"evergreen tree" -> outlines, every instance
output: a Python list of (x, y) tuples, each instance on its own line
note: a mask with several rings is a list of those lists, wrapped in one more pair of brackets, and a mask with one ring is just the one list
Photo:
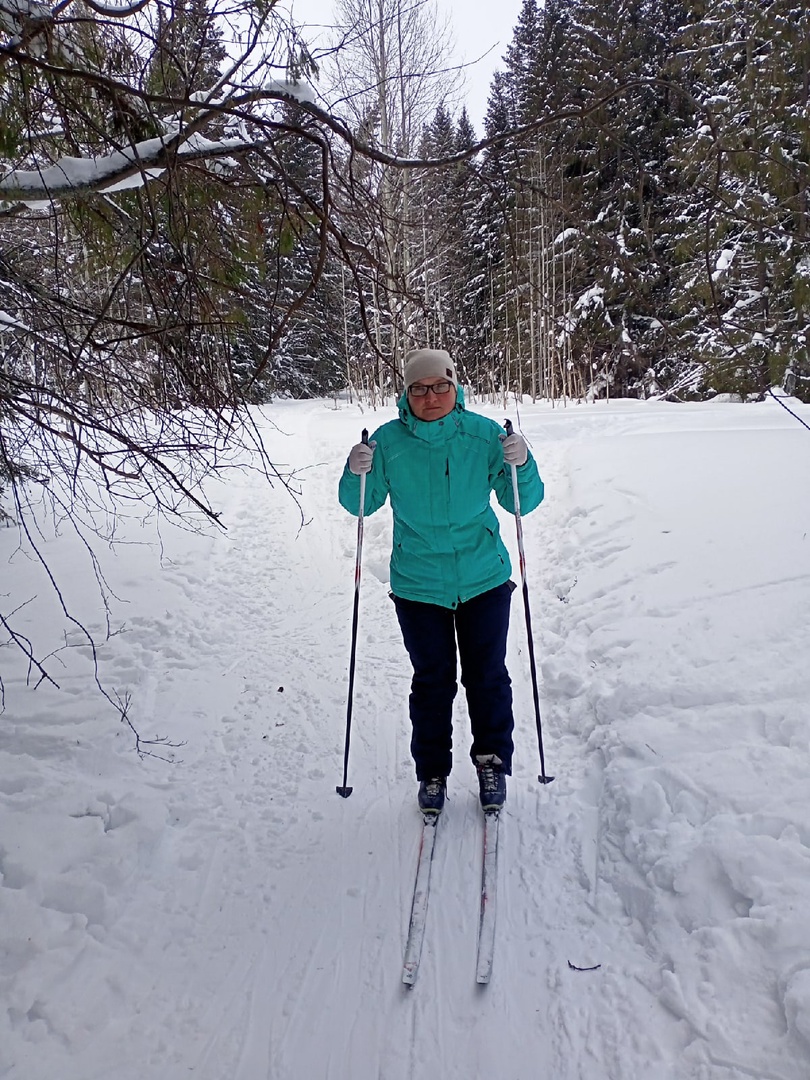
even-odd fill
[[(455, 213), (450, 273), (455, 297), (452, 336), (448, 342), (466, 380), (475, 385), (480, 367), (487, 359), (489, 335), (488, 265), (489, 261), (488, 236), (491, 228), (492, 206), (485, 186), (481, 181), (478, 163), (473, 159), (467, 159), (456, 167), (452, 195)], [(454, 145), (457, 152), (469, 151), (475, 144), (475, 133), (466, 111), (462, 111), (456, 126)]]
[[(270, 332), (284, 321), (286, 328), (260, 376), (252, 385), (252, 394), (263, 401), (275, 394), (294, 396), (316, 396), (332, 392), (345, 383), (345, 360), (341, 328), (342, 296), (337, 264), (327, 247), (323, 264), (324, 242), (320, 220), (314, 212), (321, 194), (322, 147), (313, 122), (296, 106), (286, 106), (281, 113), (289, 128), (278, 140), (275, 149), (287, 180), (284, 191), (275, 190), (262, 215), (265, 246), (263, 262), (267, 273), (248, 306), (247, 323), (252, 329), (263, 325)], [(247, 370), (254, 371), (265, 362), (252, 357)], [(314, 138), (305, 138), (308, 129)]]
[(227, 55), (223, 45), (223, 34), (206, 0), (170, 0), (170, 3), (157, 5), (156, 48), (151, 64), (148, 84), (151, 91), (171, 97), (182, 103), (194, 94), (210, 90), (215, 86), (220, 76), (220, 69)]
[[(806, 364), (802, 270), (807, 255), (806, 173), (808, 156), (807, 103), (808, 13), (785, 0), (762, 5), (751, 0), (729, 0), (720, 5), (717, 22), (707, 25), (695, 7), (683, 32), (683, 44), (691, 56), (690, 73), (701, 112), (693, 132), (678, 147), (679, 159), (690, 184), (676, 201), (680, 229), (678, 278), (675, 289), (681, 336), (702, 363), (696, 389), (760, 396), (788, 370), (802, 389), (794, 374)], [(690, 214), (683, 213), (687, 197), (691, 200)]]

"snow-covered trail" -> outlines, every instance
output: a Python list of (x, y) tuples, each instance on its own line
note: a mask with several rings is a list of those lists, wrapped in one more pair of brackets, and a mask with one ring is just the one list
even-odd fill
[[(547, 503), (524, 522), (536, 646), (542, 669), (546, 758), (555, 784), (541, 787), (521, 605), (515, 599), (509, 663), (515, 685), (517, 756), (504, 820), (495, 971), (487, 989), (474, 984), (481, 830), (462, 699), (457, 706), (456, 763), (436, 851), (433, 892), (419, 981), (411, 992), (399, 982), (419, 835), (406, 715), (409, 670), (387, 590), (389, 512), (367, 518), (348, 801), (340, 799), (356, 522), (337, 506), (334, 489), (349, 445), (381, 419), (349, 406), (290, 402), (267, 409), (270, 458), (300, 470), (300, 512), (287, 493), (247, 472), (234, 474), (218, 494), (229, 534), (212, 538), (164, 531), (162, 564), (148, 546), (106, 560), (129, 629), (102, 650), (103, 675), (133, 695), (132, 716), (140, 730), (184, 741), (177, 764), (137, 760), (68, 657), (67, 693), (23, 694), (7, 679), (11, 708), (0, 724), (0, 1065), (2, 1080), (223, 1080), (409, 1080), (430, 1071), (444, 1077), (575, 1080), (805, 1080), (810, 1052), (810, 873), (807, 698), (810, 500), (806, 483), (810, 438), (777, 405), (526, 407), (521, 418), (547, 485)], [(504, 517), (504, 536), (514, 552), (514, 522)]]

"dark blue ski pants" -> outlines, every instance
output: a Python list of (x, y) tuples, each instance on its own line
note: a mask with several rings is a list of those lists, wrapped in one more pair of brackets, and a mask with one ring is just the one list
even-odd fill
[(451, 609), (394, 597), (398, 619), (413, 669), (409, 706), (412, 725), (411, 750), (418, 780), (449, 776), (452, 766), (452, 708), (457, 689), (457, 650), (461, 669), (461, 681), (465, 689), (472, 732), (471, 758), (475, 761), (478, 755), (495, 754), (500, 758), (507, 773), (511, 773), (513, 720), (511, 683), (505, 664), (512, 582), (507, 582)]

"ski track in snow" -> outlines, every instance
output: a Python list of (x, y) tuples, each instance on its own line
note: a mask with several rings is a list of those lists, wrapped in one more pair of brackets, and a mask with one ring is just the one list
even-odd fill
[[(350, 443), (388, 417), (321, 402), (287, 402), (266, 408), (269, 456), (299, 469), (300, 505), (252, 472), (235, 473), (215, 491), (228, 534), (196, 535), (129, 522), (121, 534), (131, 545), (102, 555), (121, 632), (99, 651), (104, 683), (132, 694), (131, 716), (142, 735), (181, 741), (174, 763), (135, 758), (130, 735), (88, 685), (86, 648), (63, 653), (62, 690), (24, 691), (25, 669), (4, 654), (7, 711), (0, 719), (0, 1076), (5, 1080), (316, 1080), (409, 1080), (429, 1073), (456, 1080), (497, 1076), (506, 1080), (806, 1080), (810, 1048), (810, 812), (807, 807), (810, 565), (809, 437), (776, 405), (522, 407), (521, 418), (547, 485), (547, 502), (524, 523), (550, 787), (541, 787), (521, 601), (516, 596), (508, 656), (517, 705), (516, 760), (503, 820), (495, 965), (489, 987), (474, 983), (482, 833), (462, 696), (456, 708), (456, 763), (437, 842), (424, 952), (416, 987), (399, 983), (420, 830), (408, 744), (409, 670), (387, 590), (390, 512), (366, 519), (349, 799), (340, 800), (356, 524), (336, 503), (336, 483)], [(17, 601), (34, 595), (27, 630), (60, 635), (34, 564), (15, 553), (16, 535), (0, 536)], [(56, 566), (70, 567), (69, 599), (96, 631), (104, 624), (89, 569), (68, 534), (49, 545)], [(514, 555), (514, 524), (502, 514), (504, 536)]]

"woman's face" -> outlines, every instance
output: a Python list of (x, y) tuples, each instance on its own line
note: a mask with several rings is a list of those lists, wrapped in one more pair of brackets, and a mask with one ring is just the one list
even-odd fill
[[(408, 399), (411, 410), (418, 419), (424, 421), (433, 421), (443, 418), (453, 411), (456, 403), (456, 389), (448, 380), (437, 377), (429, 377), (416, 381), (408, 391)], [(414, 387), (432, 387), (448, 388), (445, 392), (440, 394), (431, 389), (423, 396), (418, 396), (413, 393)]]

